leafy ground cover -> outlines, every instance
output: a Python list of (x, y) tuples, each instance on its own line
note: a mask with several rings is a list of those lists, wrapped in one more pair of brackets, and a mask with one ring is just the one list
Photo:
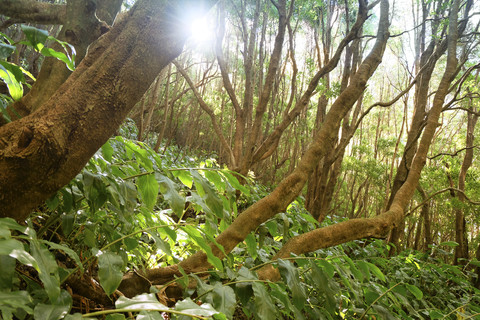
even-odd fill
[[(320, 226), (305, 210), (301, 197), (289, 206), (288, 210), (263, 224), (222, 261), (214, 256), (209, 246), (243, 209), (268, 192), (268, 188), (257, 184), (252, 178), (246, 178), (247, 184), (241, 185), (236, 174), (217, 165), (214, 159), (187, 154), (173, 146), (160, 153), (154, 152), (148, 145), (117, 136), (105, 144), (75, 179), (55, 195), (23, 227), (10, 219), (1, 219), (0, 225), (0, 311), (3, 319), (78, 319), (103, 318), (111, 320), (131, 318), (142, 319), (319, 319), (480, 319), (480, 292), (472, 285), (473, 267), (480, 265), (476, 259), (461, 267), (443, 263), (455, 244), (450, 242), (431, 247), (429, 252), (405, 251), (394, 257), (388, 257), (389, 248), (384, 241), (371, 239), (348, 243), (304, 256), (272, 261), (272, 256), (291, 237)], [(185, 275), (170, 283), (151, 287), (150, 292), (131, 298), (124, 297), (117, 290), (126, 271), (170, 266), (200, 250), (204, 250), (212, 267), (207, 274)], [(111, 299), (111, 305), (102, 304), (79, 294), (68, 280), (82, 274), (91, 276)], [(281, 271), (281, 281), (273, 282), (258, 279), (255, 271), (267, 264), (273, 264)], [(166, 288), (174, 283), (183, 289), (181, 296), (174, 299), (165, 294)], [(336, 223), (341, 217), (330, 216), (323, 224)]]

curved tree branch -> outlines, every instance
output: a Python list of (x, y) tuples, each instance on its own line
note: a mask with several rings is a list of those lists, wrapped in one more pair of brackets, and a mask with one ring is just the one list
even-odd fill
[(66, 5), (60, 5), (44, 2), (40, 2), (32, 0), (0, 0), (0, 10), (1, 14), (10, 17), (16, 21), (43, 24), (64, 24), (66, 18), (67, 10)]

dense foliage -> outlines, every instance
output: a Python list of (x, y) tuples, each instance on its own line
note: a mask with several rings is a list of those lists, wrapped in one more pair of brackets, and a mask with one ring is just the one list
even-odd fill
[[(474, 319), (480, 315), (480, 291), (472, 286), (472, 266), (480, 264), (474, 260), (462, 267), (445, 264), (442, 259), (451, 256), (452, 241), (433, 246), (426, 253), (408, 250), (389, 258), (387, 245), (381, 240), (362, 240), (323, 250), (301, 257), (272, 261), (273, 254), (290, 237), (317, 227), (318, 223), (306, 212), (301, 197), (283, 213), (263, 224), (222, 261), (211, 254), (209, 244), (239, 213), (239, 207), (246, 206), (267, 191), (250, 179), (246, 186), (240, 185), (235, 174), (217, 165), (214, 159), (184, 153), (174, 146), (158, 154), (145, 144), (118, 137), (105, 144), (79, 175), (47, 202), (46, 206), (30, 218), (28, 226), (22, 226), (10, 219), (2, 219), (0, 226), (0, 309), (3, 319), (78, 319), (105, 316), (109, 319), (123, 319), (130, 317), (145, 319), (184, 319), (189, 317), (223, 319), (239, 318), (272, 319)], [(199, 250), (205, 250), (212, 268), (208, 273), (185, 275), (172, 283), (151, 287), (151, 293), (129, 298), (116, 296), (116, 290), (125, 271), (168, 265), (179, 261)], [(70, 294), (67, 278), (77, 271), (93, 276), (109, 296), (116, 297), (115, 309), (105, 309), (86, 298)], [(279, 268), (282, 278), (279, 282), (260, 281), (254, 271), (266, 264), (273, 264)], [(175, 301), (166, 298), (165, 289), (170, 285), (183, 287), (183, 297)], [(333, 223), (342, 218), (331, 216), (324, 223)]]

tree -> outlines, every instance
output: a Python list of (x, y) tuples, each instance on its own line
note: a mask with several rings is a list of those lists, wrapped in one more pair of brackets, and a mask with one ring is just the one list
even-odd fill
[[(160, 72), (181, 52), (186, 35), (182, 28), (187, 18), (179, 18), (192, 1), (158, 3), (153, 0), (142, 0), (137, 3), (126, 16), (94, 43), (90, 45), (87, 56), (52, 97), (29, 115), (0, 127), (0, 216), (23, 221), (32, 209), (39, 205), (77, 174), (92, 155), (113, 133)], [(211, 244), (210, 249), (218, 258), (223, 258), (261, 224), (277, 214), (286, 210), (288, 206), (302, 191), (320, 162), (337, 151), (339, 130), (354, 106), (364, 94), (367, 84), (381, 63), (389, 38), (389, 0), (381, 0), (380, 15), (374, 43), (346, 84), (327, 112), (311, 143), (304, 153), (296, 168), (268, 195), (245, 210)], [(388, 208), (374, 217), (349, 220), (301, 234), (288, 241), (274, 257), (284, 258), (363, 238), (385, 238), (390, 231), (404, 221), (407, 208), (418, 185), (446, 98), (458, 73), (457, 44), (464, 22), (458, 23), (459, 1), (454, 1), (449, 11), (448, 37), (441, 41), (447, 50), (446, 65), (422, 130), (405, 179), (395, 192)], [(151, 284), (163, 284), (183, 272), (202, 272), (210, 267), (206, 253), (198, 252), (176, 265), (127, 274), (119, 290), (129, 296), (145, 292)], [(258, 271), (262, 279), (279, 280), (279, 271), (268, 265)], [(370, 8), (364, 0), (358, 2), (358, 22), (367, 17)], [(317, 71), (318, 81), (325, 75), (325, 67)], [(285, 8), (286, 2), (274, 2), (275, 6)], [(204, 1), (205, 9), (213, 5), (213, 1)], [(470, 6), (466, 4), (464, 17), (468, 17)], [(349, 135), (354, 131), (345, 130)]]
[[(18, 221), (23, 221), (30, 211), (44, 201), (76, 175), (95, 152), (114, 132), (160, 71), (181, 52), (187, 34), (184, 27), (186, 22), (181, 13), (192, 3), (188, 1), (174, 2), (141, 1), (128, 12), (128, 17), (119, 22), (103, 37), (89, 47), (89, 54), (56, 93), (33, 113), (18, 120), (5, 125), (0, 128), (1, 141), (0, 146), (0, 201), (2, 205), (0, 216), (14, 218)], [(205, 1), (195, 5), (203, 10), (213, 5), (213, 1)], [(153, 62), (143, 68), (138, 68), (147, 60)]]

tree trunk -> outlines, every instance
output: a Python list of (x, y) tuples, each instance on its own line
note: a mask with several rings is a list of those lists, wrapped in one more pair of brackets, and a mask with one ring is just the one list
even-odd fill
[[(161, 4), (154, 0), (141, 0), (130, 11), (127, 18), (116, 25), (96, 43), (90, 46), (88, 55), (56, 93), (36, 111), (28, 116), (0, 127), (0, 217), (10, 217), (22, 222), (30, 212), (73, 178), (93, 155), (119, 127), (130, 110), (144, 93), (161, 70), (181, 52), (187, 35), (184, 26), (187, 22), (181, 18), (186, 5), (198, 5), (198, 1), (166, 1)], [(213, 1), (204, 1), (202, 10), (213, 5)]]

